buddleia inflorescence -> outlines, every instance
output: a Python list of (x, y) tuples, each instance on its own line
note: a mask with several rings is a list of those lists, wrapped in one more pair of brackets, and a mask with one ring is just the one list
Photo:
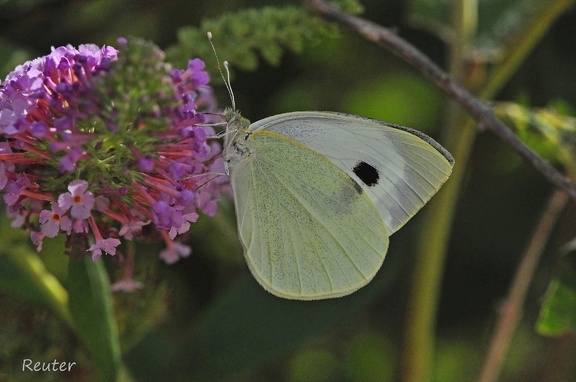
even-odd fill
[(43, 238), (64, 234), (71, 241), (79, 235), (87, 235), (92, 241), (87, 250), (95, 262), (105, 253), (115, 256), (122, 241), (143, 238), (143, 227), (149, 225), (162, 236), (167, 248), (159, 255), (169, 264), (190, 253), (190, 247), (174, 241), (177, 235), (187, 232), (201, 213), (214, 217), (225, 180), (211, 174), (223, 172), (220, 143), (208, 138), (214, 135), (207, 112), (216, 112), (216, 106), (203, 61), (192, 59), (185, 70), (172, 69), (164, 60), (164, 53), (153, 45), (142, 41), (118, 39), (118, 47), (87, 45), (53, 48), (51, 53), (17, 67), (0, 85), (0, 188), (13, 226), (28, 230), (37, 249), (41, 251)]

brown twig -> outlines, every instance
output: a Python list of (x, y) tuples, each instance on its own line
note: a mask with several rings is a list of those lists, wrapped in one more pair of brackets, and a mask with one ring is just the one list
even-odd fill
[(367, 39), (385, 47), (411, 65), (434, 83), (463, 107), (482, 127), (490, 130), (513, 149), (557, 188), (564, 190), (572, 199), (576, 200), (576, 187), (569, 181), (567, 177), (550, 164), (531, 151), (506, 125), (497, 118), (489, 107), (456, 82), (425, 55), (409, 43), (390, 30), (369, 21), (346, 13), (321, 0), (305, 0), (308, 7), (326, 19), (347, 27)]
[(551, 231), (568, 201), (568, 196), (564, 192), (556, 190), (552, 195), (534, 231), (529, 244), (519, 266), (506, 299), (499, 310), (499, 318), (492, 336), (486, 359), (479, 380), (481, 382), (491, 382), (496, 381), (500, 373), (501, 367), (514, 333), (516, 327), (522, 315), (522, 309), (529, 286), (542, 253)]

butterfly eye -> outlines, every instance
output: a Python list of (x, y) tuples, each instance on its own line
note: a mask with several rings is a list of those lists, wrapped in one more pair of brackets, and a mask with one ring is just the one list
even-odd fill
[(380, 177), (378, 170), (369, 164), (362, 161), (357, 164), (353, 169), (353, 171), (366, 185), (371, 187), (377, 185)]

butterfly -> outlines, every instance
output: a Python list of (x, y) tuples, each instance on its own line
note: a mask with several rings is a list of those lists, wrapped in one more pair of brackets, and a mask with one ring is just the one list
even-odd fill
[(353, 115), (330, 112), (294, 112), (272, 116), (251, 124), (236, 111), (230, 110), (225, 113), (227, 124), (223, 154), (233, 193), (239, 236), (250, 271), (264, 289), (277, 296), (289, 299), (310, 300), (340, 297), (351, 293), (366, 285), (381, 267), (388, 249), (389, 237), (406, 223), (439, 189), (451, 174), (454, 161), (449, 152), (427, 135), (409, 128)]

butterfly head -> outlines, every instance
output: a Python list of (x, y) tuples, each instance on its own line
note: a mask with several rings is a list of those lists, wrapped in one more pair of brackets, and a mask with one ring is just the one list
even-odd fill
[(247, 119), (241, 116), (240, 112), (231, 108), (226, 108), (224, 112), (224, 118), (226, 122), (226, 135), (232, 134), (233, 135), (238, 132), (243, 133), (247, 133), (251, 122)]

